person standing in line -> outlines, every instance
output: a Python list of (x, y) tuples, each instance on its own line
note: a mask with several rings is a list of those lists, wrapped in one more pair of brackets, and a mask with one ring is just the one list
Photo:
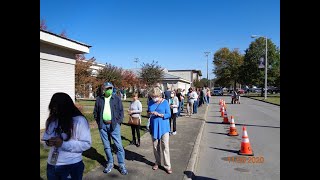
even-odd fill
[[(128, 118), (138, 118), (139, 120), (139, 125), (131, 125), (132, 134), (132, 138), (133, 138), (130, 144), (131, 145), (136, 145), (138, 148), (140, 145), (140, 131), (141, 119), (142, 105), (138, 98), (138, 93), (133, 93), (133, 100), (130, 104), (129, 106), (128, 113), (130, 117)], [(137, 142), (136, 140), (135, 131), (137, 134)]]
[(71, 176), (71, 179), (76, 180), (82, 180), (85, 165), (82, 160), (82, 153), (90, 148), (92, 143), (89, 123), (83, 114), (78, 109), (69, 95), (65, 93), (59, 92), (53, 95), (49, 104), (49, 116), (46, 122), (46, 128), (42, 138), (45, 143), (45, 148), (51, 148), (48, 154), (47, 167), (47, 180), (66, 179)]
[[(170, 125), (170, 135), (176, 135), (176, 120), (178, 111), (179, 103), (178, 97), (176, 95), (175, 91), (172, 91), (171, 94), (171, 99), (170, 97), (169, 101), (171, 112)], [(171, 126), (172, 128), (171, 123), (173, 125), (172, 132), (171, 130)]]
[(114, 164), (110, 143), (109, 137), (111, 136), (112, 139), (117, 148), (117, 157), (119, 165), (120, 172), (123, 176), (128, 174), (125, 164), (125, 153), (124, 149), (122, 145), (121, 132), (121, 127), (120, 127), (124, 117), (123, 107), (122, 102), (119, 96), (113, 93), (113, 85), (109, 82), (105, 82), (103, 88), (103, 95), (96, 98), (96, 102), (94, 108), (93, 114), (99, 129), (101, 139), (103, 143), (105, 152), (107, 157), (107, 164), (103, 172), (106, 173), (110, 173), (113, 168)]
[(207, 88), (206, 99), (207, 97), (207, 104), (208, 106), (210, 102), (211, 92), (209, 88)]
[(189, 91), (187, 94), (187, 99), (188, 97), (187, 103), (188, 101), (187, 106), (187, 117), (191, 117), (191, 116), (193, 113), (193, 108), (195, 99), (193, 91), (193, 88), (191, 87), (190, 86)]
[[(153, 150), (155, 158), (155, 163), (152, 169), (157, 170), (161, 164), (161, 153), (164, 160), (164, 167), (167, 173), (170, 174), (172, 173), (172, 169), (170, 161), (169, 142), (169, 134), (170, 130), (169, 119), (171, 116), (170, 107), (168, 101), (162, 98), (161, 90), (157, 87), (153, 87), (149, 92), (150, 96), (153, 100), (148, 102), (148, 109), (147, 111), (150, 116), (150, 131), (151, 137), (153, 144)], [(161, 144), (161, 149), (159, 148)]]

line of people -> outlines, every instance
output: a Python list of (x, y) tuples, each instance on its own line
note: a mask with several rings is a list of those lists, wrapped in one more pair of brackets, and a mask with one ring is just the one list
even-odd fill
[[(50, 148), (47, 163), (47, 176), (48, 180), (59, 179), (67, 179), (68, 177), (72, 179), (82, 179), (82, 175), (84, 170), (84, 165), (82, 161), (82, 152), (88, 150), (92, 144), (89, 124), (86, 118), (77, 108), (68, 94), (64, 93), (55, 93), (52, 97), (49, 106), (49, 116), (46, 122), (46, 129), (43, 138), (47, 148)], [(197, 108), (201, 103), (198, 104), (199, 96), (197, 92), (190, 88), (188, 93), (185, 95), (183, 90), (173, 91), (163, 93), (159, 87), (152, 87), (149, 92), (149, 98), (147, 110), (149, 117), (149, 121), (147, 126), (150, 132), (155, 160), (152, 170), (157, 170), (161, 164), (161, 156), (165, 157), (163, 166), (168, 174), (172, 174), (172, 168), (170, 160), (169, 139), (169, 135), (176, 135), (176, 120), (184, 106), (184, 99), (187, 95), (187, 113), (190, 117), (192, 113), (197, 113)], [(105, 82), (103, 88), (102, 94), (96, 98), (93, 114), (97, 124), (107, 159), (106, 165), (103, 171), (105, 173), (110, 173), (114, 166), (114, 162), (111, 147), (111, 138), (116, 147), (120, 173), (124, 175), (128, 174), (125, 162), (125, 152), (122, 144), (121, 133), (121, 127), (124, 117), (124, 111), (121, 98), (114, 93), (114, 86), (109, 82)], [(131, 125), (132, 135), (131, 145), (140, 146), (140, 136), (141, 114), (143, 110), (142, 104), (139, 100), (138, 93), (134, 93), (132, 101), (127, 110), (130, 120), (136, 119), (139, 122), (135, 125)], [(208, 99), (203, 101), (208, 103)]]

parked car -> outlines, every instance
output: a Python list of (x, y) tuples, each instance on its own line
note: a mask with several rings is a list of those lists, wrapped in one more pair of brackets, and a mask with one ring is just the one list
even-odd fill
[(271, 94), (278, 93), (280, 93), (280, 88), (272, 86), (270, 86), (267, 88), (267, 92)]
[(223, 89), (224, 88), (219, 87), (215, 87), (214, 89), (213, 87), (212, 95), (215, 96), (215, 95), (218, 96), (223, 96), (223, 92), (224, 94)]

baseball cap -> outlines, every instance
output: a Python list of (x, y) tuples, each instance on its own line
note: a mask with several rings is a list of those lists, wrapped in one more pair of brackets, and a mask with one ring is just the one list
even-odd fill
[(113, 88), (114, 87), (112, 83), (110, 82), (105, 82), (104, 84), (104, 88), (107, 88), (112, 87)]

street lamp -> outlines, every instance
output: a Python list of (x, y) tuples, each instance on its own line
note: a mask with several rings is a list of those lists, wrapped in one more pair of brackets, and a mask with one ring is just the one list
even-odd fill
[(265, 39), (266, 46), (265, 55), (265, 87), (264, 92), (265, 90), (264, 95), (264, 99), (267, 99), (267, 69), (268, 65), (267, 60), (267, 36), (255, 35), (251, 35), (251, 38), (262, 37), (266, 38)]
[[(209, 52), (204, 52), (206, 57), (207, 57), (207, 82), (209, 81), (208, 74), (208, 55), (211, 53)], [(209, 84), (207, 84), (207, 85), (208, 85)]]

